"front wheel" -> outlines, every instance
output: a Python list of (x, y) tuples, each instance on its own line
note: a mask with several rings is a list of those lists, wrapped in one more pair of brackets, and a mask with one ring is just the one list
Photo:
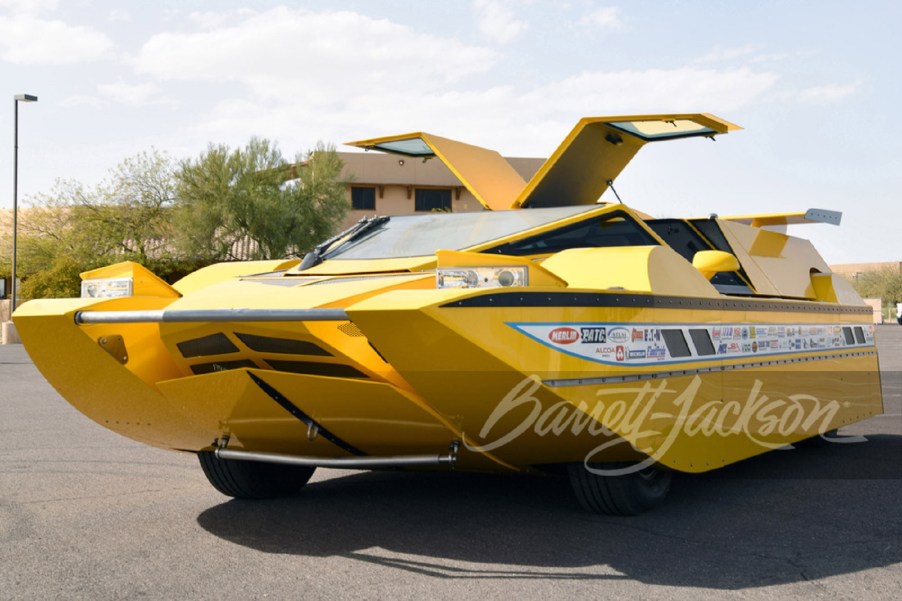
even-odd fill
[(571, 485), (581, 505), (586, 509), (595, 513), (622, 516), (631, 516), (636, 515), (660, 505), (668, 494), (673, 472), (655, 467), (651, 467), (615, 476), (601, 474), (595, 471), (620, 470), (627, 467), (631, 464), (591, 464), (575, 463), (568, 465), (568, 472)]
[(200, 451), (197, 456), (206, 478), (217, 490), (225, 495), (241, 499), (263, 499), (289, 495), (295, 493), (305, 485), (315, 471), (314, 467), (299, 466), (217, 458), (213, 451)]

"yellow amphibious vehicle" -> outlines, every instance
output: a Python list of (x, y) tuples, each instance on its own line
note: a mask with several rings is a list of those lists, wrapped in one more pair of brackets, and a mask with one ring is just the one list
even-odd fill
[(597, 512), (635, 514), (662, 502), (673, 473), (711, 470), (883, 412), (871, 311), (844, 280), (833, 274), (809, 242), (774, 230), (792, 223), (839, 223), (839, 213), (821, 210), (774, 215), (655, 219), (621, 204), (598, 204), (599, 197), (645, 143), (725, 134), (737, 126), (707, 114), (583, 118), (528, 183), (496, 152), (423, 133), (359, 141), (356, 147), (442, 160), (485, 207), (483, 212), (366, 218), (298, 260), (218, 264), (199, 271), (170, 286), (137, 264), (123, 263), (83, 274), (83, 298), (30, 301), (15, 312), (16, 327), (36, 365), (63, 397), (99, 424), (148, 445), (197, 454), (209, 482), (228, 496), (258, 498), (297, 492), (317, 466), (368, 469), (408, 468), (567, 473), (582, 505)]

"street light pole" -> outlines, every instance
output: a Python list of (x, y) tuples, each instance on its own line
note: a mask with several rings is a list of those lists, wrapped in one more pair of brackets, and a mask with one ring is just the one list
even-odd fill
[(16, 310), (17, 257), (17, 187), (18, 165), (18, 106), (19, 102), (35, 102), (38, 100), (37, 96), (26, 94), (14, 95), (14, 162), (13, 185), (13, 221), (12, 254), (11, 295), (10, 316)]

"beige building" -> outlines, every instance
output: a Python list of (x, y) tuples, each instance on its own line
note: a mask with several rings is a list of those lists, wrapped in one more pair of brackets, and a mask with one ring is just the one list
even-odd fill
[[(482, 206), (453, 173), (437, 158), (423, 159), (376, 152), (339, 152), (339, 156), (344, 162), (343, 177), (350, 181), (348, 194), (351, 208), (343, 224), (347, 228), (362, 217), (374, 215), (401, 215), (435, 211), (469, 212), (482, 210)], [(506, 158), (524, 180), (528, 181), (544, 162), (542, 158)]]

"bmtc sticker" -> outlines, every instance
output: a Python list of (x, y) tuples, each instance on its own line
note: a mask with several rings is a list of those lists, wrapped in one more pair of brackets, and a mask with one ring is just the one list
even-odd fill
[(605, 343), (607, 340), (606, 327), (580, 327), (581, 341), (583, 343)]

